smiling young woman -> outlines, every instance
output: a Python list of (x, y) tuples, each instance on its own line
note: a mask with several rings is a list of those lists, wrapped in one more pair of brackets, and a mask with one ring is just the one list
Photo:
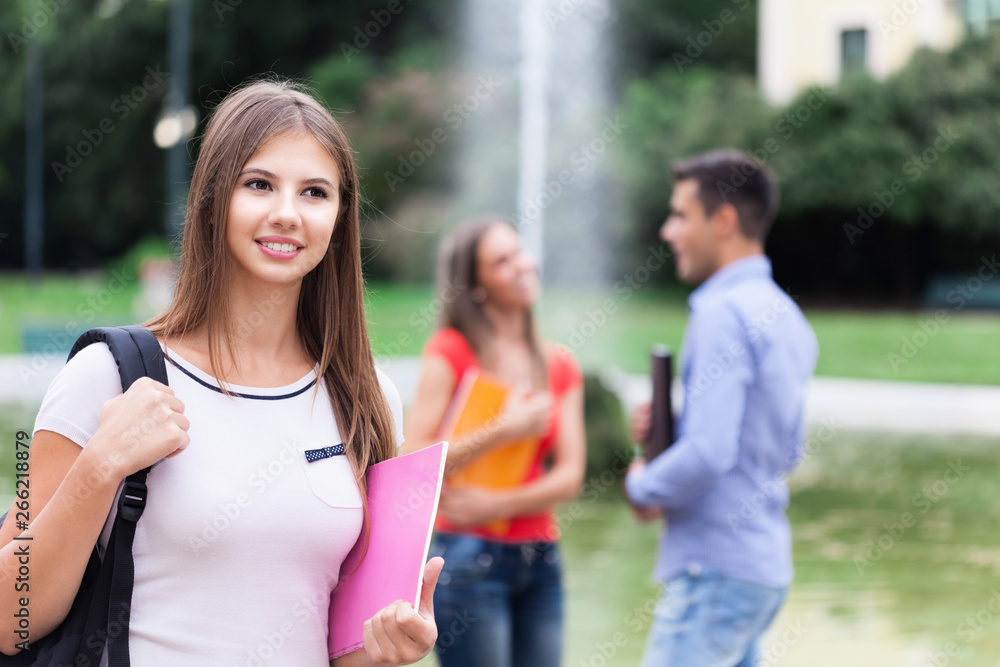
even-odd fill
[[(401, 402), (393, 384), (375, 369), (364, 320), (356, 171), (348, 142), (338, 123), (311, 97), (289, 83), (257, 82), (234, 91), (215, 109), (202, 141), (189, 196), (177, 288), (168, 309), (147, 323), (166, 353), (169, 387), (143, 378), (122, 395), (115, 363), (105, 345), (89, 345), (67, 364), (50, 386), (38, 416), (31, 451), (32, 627), (36, 637), (45, 636), (66, 616), (95, 541), (106, 545), (121, 481), (131, 473), (155, 464), (148, 477), (149, 499), (137, 527), (133, 551), (135, 567), (128, 646), (133, 665), (247, 664), (265, 648), (276, 664), (327, 665), (409, 664), (428, 653), (436, 638), (431, 601), (441, 560), (429, 563), (419, 609), (395, 602), (366, 624), (364, 648), (330, 662), (327, 657), (330, 594), (338, 584), (341, 562), (367, 529), (364, 476), (368, 466), (393, 456), (402, 440)], [(16, 603), (13, 586), (0, 588), (0, 650), (13, 655), (11, 621)], [(16, 571), (14, 522), (6, 522), (0, 532), (0, 581)], [(343, 442), (345, 454), (313, 461), (304, 453)]]
[(236, 263), (233, 278), (235, 286), (243, 282), (256, 283), (255, 289), (267, 289), (266, 283), (288, 284), (299, 281), (323, 259), (330, 242), (339, 209), (339, 169), (329, 152), (311, 134), (304, 132), (289, 132), (271, 139), (254, 154), (240, 173), (228, 210), (227, 245)]

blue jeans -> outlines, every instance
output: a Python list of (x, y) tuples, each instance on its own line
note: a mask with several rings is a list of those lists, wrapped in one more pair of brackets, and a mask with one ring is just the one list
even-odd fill
[(784, 599), (785, 589), (775, 589), (714, 573), (706, 573), (699, 575), (684, 574), (670, 580), (665, 586), (656, 610), (641, 667), (756, 667), (759, 662), (759, 639), (771, 624)]
[(435, 648), (441, 667), (558, 667), (561, 661), (563, 609), (560, 557), (557, 544), (542, 542), (508, 544), (466, 535), (436, 534), (430, 554), (443, 556), (445, 564), (435, 592), (434, 605), (438, 636)]

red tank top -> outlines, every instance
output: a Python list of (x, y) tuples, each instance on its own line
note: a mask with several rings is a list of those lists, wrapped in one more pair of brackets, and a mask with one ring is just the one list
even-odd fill
[[(549, 388), (553, 401), (549, 428), (542, 440), (538, 453), (529, 470), (526, 483), (539, 478), (544, 472), (544, 462), (556, 443), (560, 425), (560, 407), (562, 399), (567, 393), (581, 385), (583, 380), (580, 369), (571, 352), (563, 346), (552, 345), (547, 355), (547, 364)], [(479, 528), (452, 525), (439, 516), (436, 528), (442, 532), (471, 534), (490, 539), (508, 542), (554, 541), (560, 537), (552, 509), (537, 514), (513, 517), (506, 534), (499, 536)], [(480, 368), (480, 362), (466, 339), (460, 332), (452, 328), (443, 328), (434, 333), (424, 348), (424, 356), (435, 355), (444, 359), (453, 370), (457, 382), (470, 367)]]

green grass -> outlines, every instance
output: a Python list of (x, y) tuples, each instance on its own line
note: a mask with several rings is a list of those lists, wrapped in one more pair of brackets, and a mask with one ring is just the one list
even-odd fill
[[(821, 349), (817, 375), (892, 380), (1000, 385), (1000, 345), (1000, 315), (948, 311), (948, 320), (929, 336), (924, 334), (920, 324), (933, 320), (933, 313), (889, 311), (877, 312), (809, 310), (805, 312), (815, 330)], [(585, 368), (596, 369), (612, 363), (634, 373), (648, 370), (648, 348), (654, 342), (663, 342), (679, 350), (687, 317), (684, 293), (647, 285), (633, 292), (548, 290), (538, 310), (541, 330), (546, 337), (571, 346)], [(134, 322), (132, 304), (140, 292), (136, 281), (127, 282), (121, 291), (111, 293), (109, 276), (47, 276), (38, 287), (28, 285), (22, 276), (0, 276), (0, 354), (20, 353), (22, 327), (40, 325), (61, 327), (74, 323), (79, 333), (88, 326)], [(418, 355), (435, 326), (439, 306), (431, 286), (375, 283), (368, 286), (368, 321), (375, 354), (384, 358)]]
[(37, 284), (30, 284), (23, 275), (0, 275), (0, 354), (14, 354), (22, 352), (22, 333), (24, 329), (37, 327), (58, 329), (77, 336), (93, 326), (131, 323), (136, 319), (131, 306), (139, 294), (139, 285), (129, 272), (122, 281), (100, 273), (73, 276), (47, 275)]
[(22, 431), (30, 435), (33, 429), (35, 413), (33, 407), (0, 404), (0, 451), (0, 509), (0, 513), (7, 510), (15, 493), (15, 487), (14, 483), (16, 470), (17, 433)]
[(1000, 313), (948, 313), (949, 319), (931, 336), (925, 336), (922, 326), (934, 320), (934, 314), (929, 312), (836, 312), (807, 310), (806, 314), (816, 333), (821, 350), (817, 375), (893, 380), (1000, 385), (1000, 346), (995, 345), (1000, 336)]
[[(1000, 385), (1000, 345), (1000, 314), (947, 312), (949, 320), (927, 337), (920, 325), (934, 319), (933, 313), (892, 311), (880, 312), (805, 310), (821, 347), (817, 375), (887, 380)], [(648, 372), (648, 349), (653, 342), (662, 342), (679, 351), (687, 318), (686, 296), (676, 290), (663, 292), (652, 286), (627, 294), (617, 294), (612, 290), (585, 293), (550, 289), (539, 306), (539, 322), (544, 336), (570, 346), (586, 368), (596, 369), (613, 363), (631, 372)], [(389, 357), (417, 354), (433, 329), (436, 303), (430, 286), (373, 285), (369, 300), (369, 324), (376, 354)], [(904, 350), (904, 340), (914, 345)]]

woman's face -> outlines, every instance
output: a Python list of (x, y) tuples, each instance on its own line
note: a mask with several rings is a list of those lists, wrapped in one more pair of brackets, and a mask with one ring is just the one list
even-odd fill
[(230, 200), (227, 216), (227, 245), (235, 263), (233, 279), (235, 284), (289, 284), (297, 282), (318, 265), (327, 252), (339, 210), (339, 167), (321, 143), (305, 131), (277, 136), (268, 141), (248, 160), (240, 174)]
[(522, 246), (520, 237), (509, 225), (498, 223), (489, 228), (481, 239), (477, 249), (477, 285), (485, 290), (488, 303), (505, 308), (528, 308), (536, 302), (540, 294), (540, 283), (537, 264), (534, 259)]

